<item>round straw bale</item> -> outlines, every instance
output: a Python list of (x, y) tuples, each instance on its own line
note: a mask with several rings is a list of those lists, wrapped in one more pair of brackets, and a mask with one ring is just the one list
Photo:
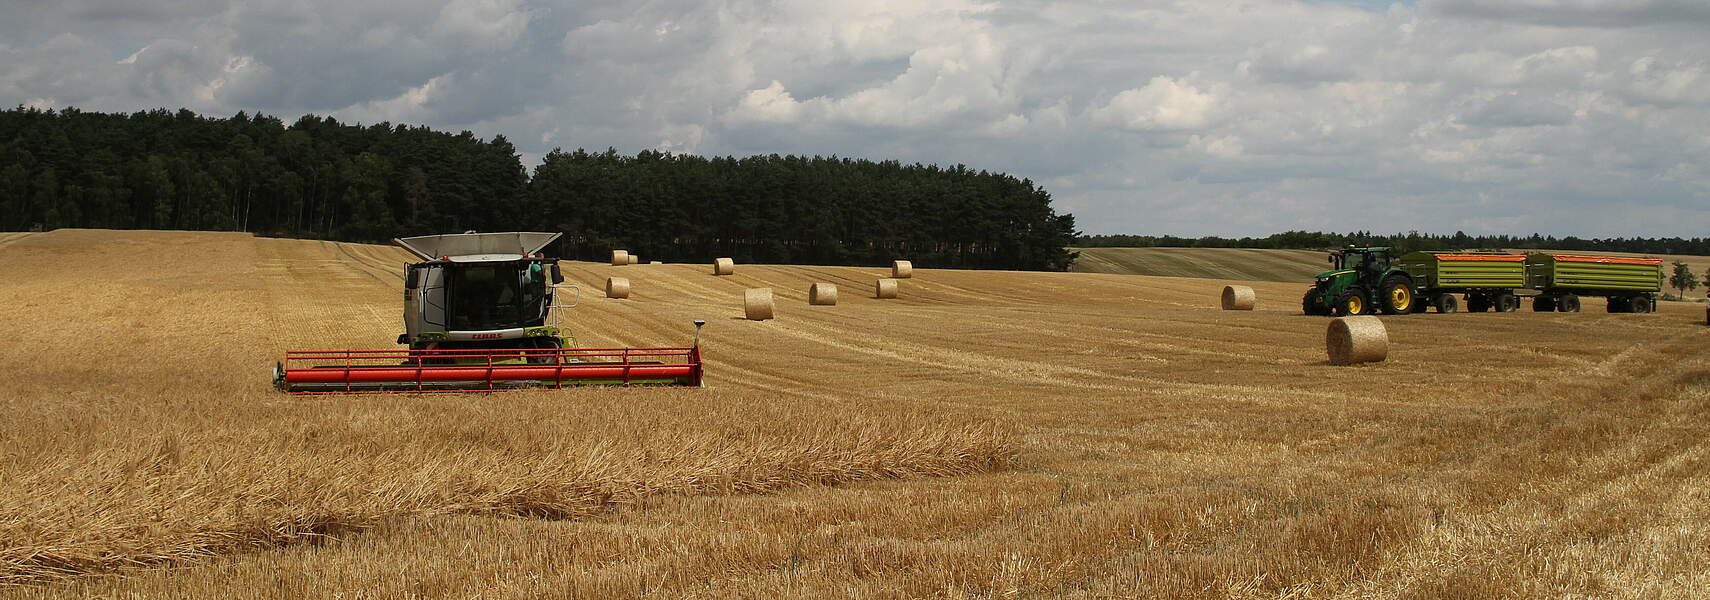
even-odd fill
[(1353, 316), (1333, 319), (1328, 326), (1326, 336), (1326, 344), (1330, 362), (1334, 364), (1345, 365), (1366, 362), (1376, 362), (1386, 360), (1389, 344), (1386, 329), (1381, 320), (1374, 316)]
[(898, 297), (898, 282), (894, 279), (880, 279), (876, 281), (875, 290), (875, 297), (882, 299), (893, 299)]
[(631, 286), (628, 278), (609, 277), (606, 281), (606, 297), (611, 298), (629, 298)]
[(661, 262), (663, 261), (650, 261), (649, 264), (656, 265), (664, 264)]
[(734, 273), (734, 261), (730, 258), (718, 258), (714, 260), (713, 269), (713, 275), (730, 275)]
[(898, 279), (905, 278), (911, 278), (912, 274), (912, 265), (911, 261), (905, 260), (894, 260), (892, 268), (892, 278)]
[(1246, 286), (1228, 285), (1223, 288), (1221, 299), (1222, 310), (1253, 310), (1256, 302), (1255, 291), (1250, 287)]
[(627, 250), (613, 250), (611, 254), (611, 264), (614, 266), (628, 265), (630, 262), (629, 254)]
[(809, 293), (809, 305), (823, 305), (828, 306), (837, 304), (837, 288), (835, 284), (825, 283), (814, 283), (810, 286)]
[(756, 321), (772, 319), (774, 314), (773, 292), (771, 288), (757, 288), (744, 290), (744, 301), (745, 315), (747, 319)]
[(631, 254), (628, 258), (629, 259), (628, 264), (634, 265), (636, 264), (640, 264), (641, 262), (638, 255)]

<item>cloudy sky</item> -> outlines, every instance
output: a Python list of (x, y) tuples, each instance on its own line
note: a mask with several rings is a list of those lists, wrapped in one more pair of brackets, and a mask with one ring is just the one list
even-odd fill
[(1255, 236), (1290, 229), (1695, 237), (1710, 233), (1710, 0), (1179, 0), (1175, 1), (981, 0), (589, 0), (573, 2), (518, 0), (0, 0), (0, 104), (112, 111), (186, 107), (215, 116), (260, 111), (290, 120), (309, 111), (358, 122), (403, 122), (510, 137), (531, 167), (552, 147), (725, 154), (796, 153), (951, 164), (1008, 172), (1043, 184), (1088, 233)]

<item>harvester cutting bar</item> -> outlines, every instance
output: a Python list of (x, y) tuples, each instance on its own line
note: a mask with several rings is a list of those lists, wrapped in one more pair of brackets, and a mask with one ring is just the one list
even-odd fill
[(275, 386), (288, 393), (447, 392), (487, 391), (539, 387), (559, 388), (569, 385), (652, 385), (701, 386), (702, 368), (699, 346), (682, 348), (640, 348), (384, 350), (287, 351), (285, 361), (275, 368)]

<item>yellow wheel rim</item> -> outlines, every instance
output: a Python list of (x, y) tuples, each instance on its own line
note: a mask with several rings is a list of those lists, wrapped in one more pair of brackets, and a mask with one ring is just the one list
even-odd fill
[(1351, 314), (1359, 314), (1363, 312), (1363, 302), (1361, 298), (1357, 296), (1351, 296), (1347, 303), (1348, 312)]
[(1410, 307), (1411, 299), (1411, 294), (1405, 287), (1397, 285), (1392, 290), (1392, 298), (1391, 305), (1397, 310), (1405, 310)]

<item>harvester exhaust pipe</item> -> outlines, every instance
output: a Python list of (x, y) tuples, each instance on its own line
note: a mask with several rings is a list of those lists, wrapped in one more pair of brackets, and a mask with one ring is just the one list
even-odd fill
[(693, 321), (696, 328), (693, 340), (692, 346), (698, 347), (700, 338), (701, 329), (706, 323), (706, 321), (697, 319)]

